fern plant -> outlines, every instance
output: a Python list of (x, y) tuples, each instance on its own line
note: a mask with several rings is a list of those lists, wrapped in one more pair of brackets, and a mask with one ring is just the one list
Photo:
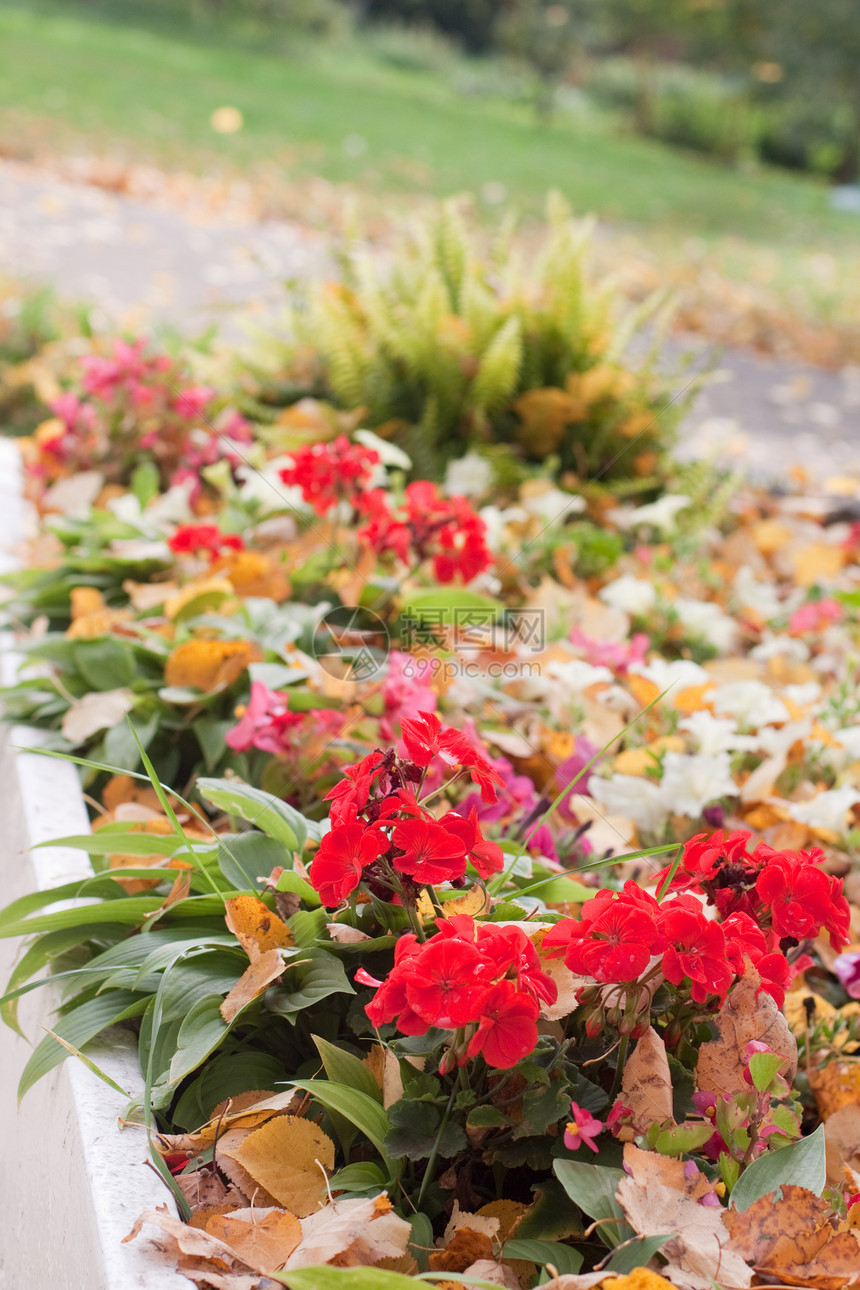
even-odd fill
[[(294, 313), (294, 340), (274, 384), (285, 391), (299, 363), (306, 372), (311, 354), (319, 380), (318, 394), (343, 409), (362, 408), (365, 423), (421, 459), (423, 476), (439, 477), (447, 460), (473, 446), (507, 442), (527, 461), (557, 456), (560, 468), (580, 478), (651, 478), (655, 475), (695, 385), (673, 401), (671, 381), (659, 372), (662, 296), (635, 310), (622, 310), (611, 283), (594, 281), (589, 273), (590, 222), (573, 220), (561, 197), (549, 197), (547, 229), (537, 253), (528, 258), (511, 220), (505, 224), (488, 251), (455, 202), (446, 203), (431, 218), (413, 221), (390, 259), (361, 248), (343, 257), (344, 281), (312, 286)], [(629, 357), (629, 343), (648, 325), (654, 341), (637, 361)]]

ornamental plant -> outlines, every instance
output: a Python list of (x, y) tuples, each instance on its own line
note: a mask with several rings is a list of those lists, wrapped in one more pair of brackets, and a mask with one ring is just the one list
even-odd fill
[(629, 339), (654, 314), (660, 303), (656, 297), (634, 314), (624, 315), (609, 284), (592, 282), (587, 268), (589, 228), (575, 223), (557, 194), (548, 204), (549, 231), (540, 250), (529, 255), (529, 269), (509, 227), (500, 233), (493, 255), (487, 255), (455, 203), (448, 203), (438, 214), (410, 228), (397, 246), (391, 267), (360, 251), (345, 257), (346, 280), (311, 287), (295, 316), (296, 342), (257, 391), (265, 405), (283, 398), (284, 389), (295, 389), (297, 399), (311, 390), (343, 409), (363, 408), (367, 424), (406, 448), (420, 477), (439, 480), (449, 459), (461, 454), (464, 444), (510, 443), (524, 459), (541, 461), (550, 456), (582, 480), (599, 473), (605, 478), (646, 480), (662, 473), (663, 459), (691, 392), (675, 401), (652, 356), (640, 363), (624, 355)]

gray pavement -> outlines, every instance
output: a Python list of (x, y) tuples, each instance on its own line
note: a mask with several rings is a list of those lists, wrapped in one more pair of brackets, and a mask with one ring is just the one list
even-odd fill
[[(228, 328), (237, 310), (270, 310), (282, 300), (284, 280), (324, 271), (327, 259), (323, 235), (283, 221), (254, 221), (238, 207), (214, 214), (141, 201), (82, 183), (67, 182), (44, 170), (4, 160), (0, 162), (0, 271), (18, 278), (49, 282), (65, 295), (90, 299), (111, 319), (140, 325), (151, 318), (198, 330), (213, 320)], [(860, 368), (836, 373), (792, 363), (768, 361), (739, 350), (722, 354), (720, 378), (703, 391), (683, 428), (681, 452), (687, 456), (715, 453), (720, 459), (748, 465), (757, 475), (779, 476), (797, 463), (816, 477), (860, 472), (856, 459), (860, 440)]]

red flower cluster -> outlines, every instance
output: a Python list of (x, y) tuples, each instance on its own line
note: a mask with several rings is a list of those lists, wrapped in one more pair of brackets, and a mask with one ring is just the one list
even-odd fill
[[(722, 1002), (735, 979), (743, 974), (747, 957), (762, 976), (762, 986), (781, 1003), (790, 968), (783, 954), (773, 951), (759, 927), (748, 915), (738, 911), (721, 924), (708, 916), (701, 902), (691, 894), (680, 894), (661, 904), (630, 879), (621, 892), (603, 890), (583, 905), (581, 920), (563, 920), (548, 931), (542, 945), (555, 956), (563, 954), (567, 968), (577, 974), (592, 977), (596, 982), (613, 985), (662, 979), (688, 992), (693, 1004), (706, 1004), (715, 997)], [(633, 996), (634, 1011), (638, 1010), (639, 994)]]
[(464, 497), (443, 498), (434, 483), (419, 481), (407, 486), (402, 509), (392, 511), (386, 494), (381, 490), (372, 490), (362, 499), (361, 508), (367, 516), (367, 523), (358, 535), (367, 540), (378, 554), (393, 553), (403, 564), (432, 558), (434, 575), (440, 583), (450, 583), (459, 577), (466, 583), (491, 566), (493, 558), (486, 544), (486, 525)]
[(352, 443), (343, 435), (339, 435), (333, 442), (305, 445), (292, 453), (293, 465), (280, 470), (280, 477), (286, 485), (300, 487), (304, 501), (321, 517), (342, 500), (359, 506), (361, 494), (372, 475), (373, 469), (381, 460), (376, 450)]
[(241, 537), (234, 534), (223, 534), (216, 525), (203, 523), (182, 525), (177, 528), (168, 540), (168, 545), (173, 554), (199, 554), (205, 552), (214, 560), (228, 550), (239, 551), (243, 550), (245, 545)]
[(407, 758), (378, 749), (344, 772), (344, 779), (329, 792), (331, 825), (309, 869), (312, 883), (327, 907), (339, 905), (364, 881), (368, 891), (382, 899), (414, 900), (422, 886), (448, 882), (460, 886), (464, 881), (468, 862), (483, 880), (502, 869), (502, 848), (482, 836), (475, 809), (467, 816), (450, 810), (437, 820), (418, 800), (416, 791), (434, 757), (458, 775), (465, 772), (479, 785), (485, 801), (494, 801), (498, 774), (459, 731), (443, 728), (436, 714), (424, 713), (402, 722)]
[(768, 949), (773, 950), (784, 941), (783, 949), (791, 948), (791, 943), (815, 938), (823, 928), (828, 934), (833, 948), (840, 949), (848, 939), (850, 910), (842, 891), (842, 881), (825, 873), (821, 867), (825, 857), (820, 848), (809, 851), (778, 851), (761, 842), (750, 854), (748, 847), (750, 832), (735, 832), (725, 837), (720, 830), (712, 835), (697, 835), (685, 845), (681, 863), (672, 883), (674, 889), (700, 888), (724, 920), (739, 912), (746, 914), (768, 936)]
[(366, 1008), (368, 1018), (376, 1028), (394, 1021), (404, 1035), (423, 1035), (432, 1027), (455, 1031), (441, 1069), (461, 1065), (480, 1054), (489, 1066), (507, 1070), (532, 1052), (538, 1038), (537, 1025), (541, 999), (551, 1005), (557, 998), (557, 986), (540, 968), (537, 952), (528, 937), (518, 927), (487, 923), (478, 925), (472, 918), (461, 915), (437, 922), (437, 934), (421, 945), (413, 935), (402, 936), (397, 943), (394, 966), (385, 982), (378, 982), (362, 971), (355, 978), (361, 983), (379, 986), (376, 995)]

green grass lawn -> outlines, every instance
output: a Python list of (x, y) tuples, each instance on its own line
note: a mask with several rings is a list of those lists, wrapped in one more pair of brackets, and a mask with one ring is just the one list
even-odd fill
[[(743, 174), (638, 138), (619, 137), (596, 115), (539, 125), (526, 105), (489, 97), (463, 98), (444, 74), (403, 71), (377, 60), (356, 41), (313, 47), (303, 43), (277, 54), (185, 29), (114, 21), (71, 4), (5, 4), (0, 11), (0, 143), (9, 151), (22, 121), (53, 121), (69, 136), (86, 134), (100, 144), (122, 141), (155, 158), (194, 169), (220, 157), (240, 166), (270, 160), (294, 180), (309, 174), (365, 187), (376, 193), (419, 191), (438, 195), (502, 185), (512, 201), (529, 211), (538, 208), (548, 187), (559, 187), (576, 210), (684, 235), (743, 237), (766, 244), (850, 243), (860, 235), (860, 221), (828, 211), (825, 188), (811, 180), (775, 171)], [(217, 136), (208, 125), (211, 110), (227, 103), (241, 109), (246, 125), (239, 135)]]

